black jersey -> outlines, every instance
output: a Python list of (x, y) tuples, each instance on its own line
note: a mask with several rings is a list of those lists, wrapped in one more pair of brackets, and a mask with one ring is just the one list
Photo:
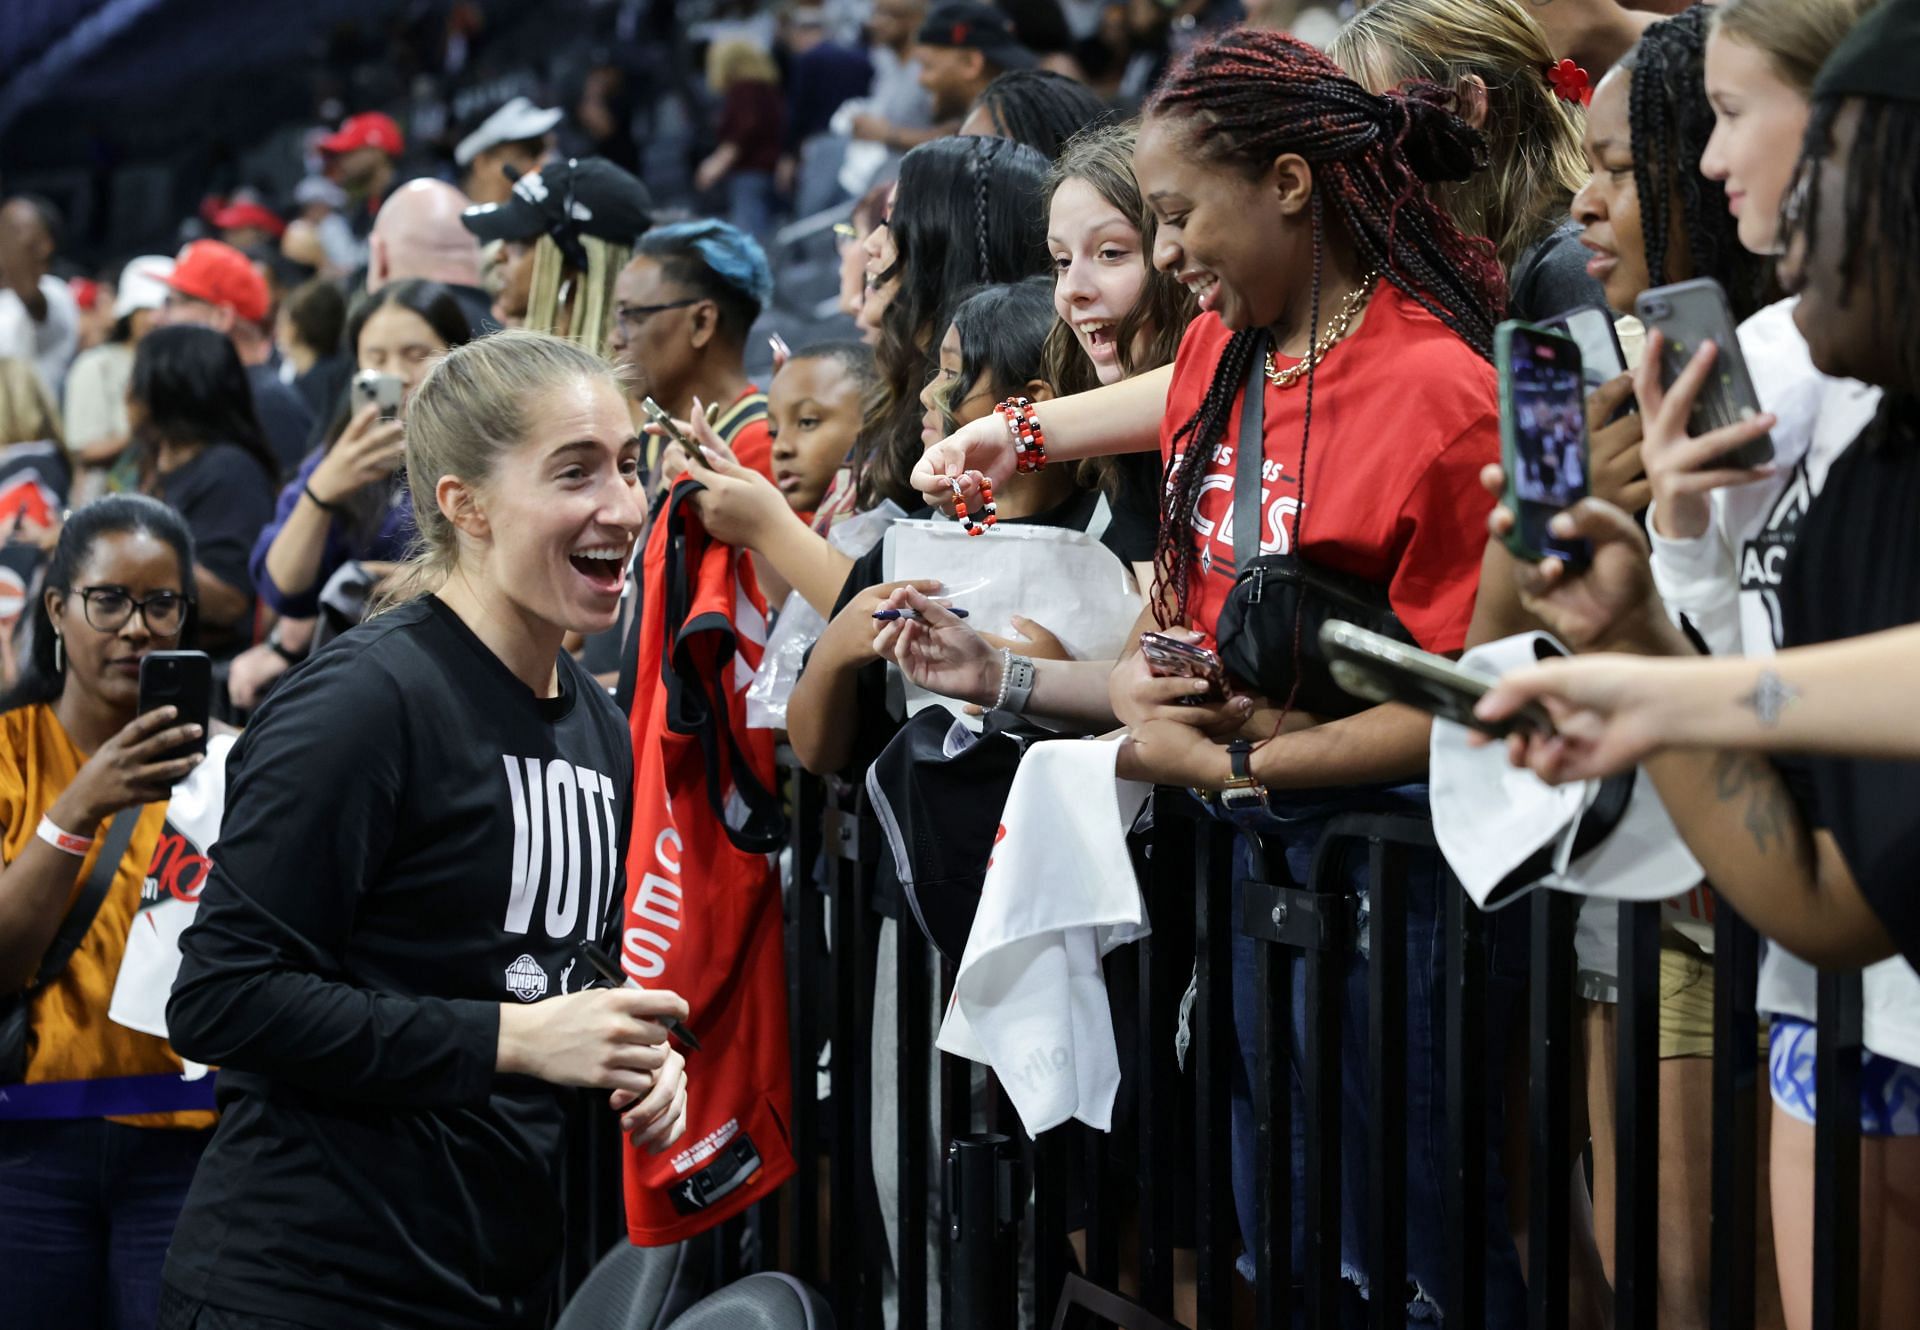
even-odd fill
[(429, 597), (342, 636), (288, 678), (259, 712), (232, 754), (226, 818), (168, 1010), (172, 1040), (187, 1056), (219, 1066), (220, 1123), (196, 1175), (167, 1260), (167, 1283), (209, 1303), (317, 1326), (496, 1327), (533, 1323), (544, 1315), (562, 1233), (556, 1184), (567, 1090), (495, 1072), (500, 1004), (533, 1002), (586, 987), (593, 976), (575, 950), (622, 901), (633, 759), (625, 721), (602, 690), (563, 652), (558, 698), (538, 699), (442, 602)]

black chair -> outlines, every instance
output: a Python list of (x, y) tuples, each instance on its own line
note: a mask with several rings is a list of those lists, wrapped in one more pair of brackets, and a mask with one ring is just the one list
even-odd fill
[(686, 1244), (655, 1248), (634, 1247), (623, 1240), (604, 1256), (565, 1307), (554, 1330), (663, 1330), (692, 1299), (685, 1289), (689, 1277)]
[(671, 1323), (667, 1330), (833, 1330), (835, 1322), (824, 1297), (794, 1277), (777, 1273), (751, 1274), (704, 1299)]

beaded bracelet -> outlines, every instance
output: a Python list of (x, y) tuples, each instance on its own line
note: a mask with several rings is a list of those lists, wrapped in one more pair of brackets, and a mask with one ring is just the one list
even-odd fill
[(1021, 474), (1033, 474), (1043, 469), (1047, 462), (1044, 431), (1038, 421), (1036, 404), (1029, 398), (1016, 396), (1007, 399), (994, 409), (1007, 424), (1014, 445), (1016, 471)]
[(979, 521), (971, 519), (963, 495), (964, 477), (947, 477), (953, 493), (955, 517), (966, 529), (970, 536), (979, 536), (997, 522), (997, 512), (991, 479), (983, 474), (969, 472), (976, 477), (981, 491), (982, 503)]

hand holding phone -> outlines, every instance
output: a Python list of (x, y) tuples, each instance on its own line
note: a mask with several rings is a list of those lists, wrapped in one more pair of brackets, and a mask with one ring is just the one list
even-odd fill
[[(1701, 278), (1648, 290), (1636, 298), (1636, 313), (1649, 329), (1660, 333), (1660, 377), (1663, 388), (1671, 391), (1709, 340), (1715, 347), (1711, 367), (1698, 391), (1688, 421), (1688, 433), (1697, 438), (1760, 416), (1760, 406), (1738, 341), (1737, 328), (1724, 289), (1713, 279)], [(1750, 469), (1765, 465), (1775, 454), (1770, 434), (1764, 432), (1714, 459), (1717, 467)]]
[(404, 401), (405, 382), (397, 376), (373, 371), (361, 371), (352, 380), (352, 406), (355, 413), (370, 405), (377, 406), (380, 419), (388, 421), (397, 419)]
[(1160, 632), (1145, 632), (1140, 637), (1141, 651), (1150, 672), (1157, 677), (1179, 677), (1203, 679), (1210, 685), (1206, 692), (1181, 699), (1183, 706), (1217, 703), (1225, 700), (1228, 692), (1226, 672), (1218, 654), (1212, 650)]
[(212, 675), (210, 659), (205, 652), (183, 650), (179, 651), (153, 651), (140, 659), (137, 711), (143, 715), (166, 705), (177, 709), (179, 725), (194, 724), (200, 727), (200, 738), (166, 753), (161, 760), (173, 760), (206, 753), (212, 699)]
[(1517, 731), (1545, 735), (1554, 732), (1549, 714), (1537, 703), (1529, 703), (1511, 716), (1492, 722), (1476, 716), (1474, 707), (1496, 682), (1449, 659), (1408, 646), (1343, 621), (1331, 620), (1322, 627), (1321, 642), (1335, 680), (1348, 692), (1374, 702), (1399, 702), (1498, 738)]
[(1499, 374), (1503, 471), (1507, 480), (1503, 502), (1515, 519), (1503, 542), (1516, 558), (1531, 564), (1555, 556), (1572, 568), (1584, 568), (1592, 554), (1585, 541), (1561, 541), (1552, 536), (1547, 526), (1554, 516), (1588, 496), (1590, 485), (1585, 389), (1580, 349), (1572, 339), (1519, 321), (1509, 321), (1496, 328), (1496, 362)]

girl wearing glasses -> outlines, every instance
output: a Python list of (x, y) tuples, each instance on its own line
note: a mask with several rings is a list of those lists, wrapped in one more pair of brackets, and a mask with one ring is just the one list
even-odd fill
[[(0, 707), (0, 1016), (25, 1009), (24, 1085), (11, 1087), (0, 1110), (0, 1311), (0, 1325), (152, 1325), (165, 1252), (212, 1122), (211, 1081), (181, 1082), (182, 1062), (163, 1039), (109, 1021), (108, 1007), (163, 828), (169, 793), (202, 759), (166, 755), (198, 737), (197, 727), (176, 724), (172, 707), (136, 716), (140, 658), (193, 642), (193, 545), (186, 524), (171, 508), (146, 496), (116, 494), (74, 512), (58, 539), (33, 616), (31, 655), (18, 683)], [(60, 973), (35, 983), (64, 919), (122, 818), (136, 819), (92, 920)], [(0, 1069), (0, 1080), (22, 1080), (19, 1066)], [(181, 1107), (197, 1086), (202, 1107)]]

